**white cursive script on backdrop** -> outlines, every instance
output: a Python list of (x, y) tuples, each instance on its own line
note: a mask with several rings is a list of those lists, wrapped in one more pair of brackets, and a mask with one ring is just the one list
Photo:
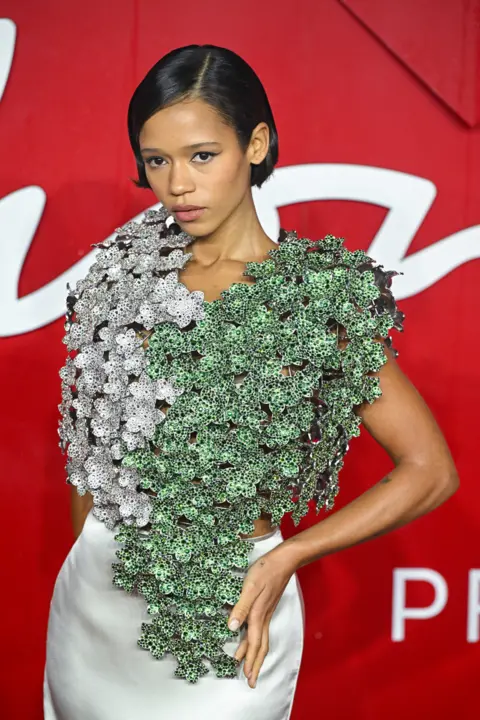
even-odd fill
[[(307, 164), (278, 168), (261, 190), (254, 188), (254, 200), (259, 219), (269, 237), (276, 239), (280, 226), (278, 208), (300, 202), (339, 199), (371, 203), (389, 210), (367, 252), (387, 269), (405, 273), (394, 279), (393, 289), (398, 300), (418, 294), (467, 261), (480, 257), (480, 226), (473, 226), (450, 235), (407, 257), (409, 247), (431, 206), (436, 195), (436, 188), (429, 180), (389, 169), (343, 164)], [(18, 283), (24, 262), (42, 215), (46, 200), (45, 192), (38, 186), (22, 188), (0, 200), (0, 336), (5, 337), (29, 332), (56, 320), (64, 314), (67, 282), (72, 286), (85, 275), (97, 251), (93, 250), (58, 277), (25, 297), (18, 298)], [(101, 242), (102, 238), (92, 238), (91, 243)], [(143, 216), (143, 212), (132, 219), (137, 220)], [(156, 203), (152, 208), (158, 208), (162, 204)]]
[[(430, 180), (389, 169), (345, 164), (306, 164), (278, 168), (261, 190), (253, 189), (256, 210), (265, 232), (273, 239), (277, 239), (280, 226), (278, 208), (301, 202), (338, 199), (370, 203), (387, 208), (388, 212), (367, 252), (387, 269), (405, 273), (393, 279), (393, 289), (398, 300), (412, 296), (426, 289), (463, 263), (480, 257), (480, 226), (474, 226), (450, 235), (407, 257), (409, 247), (435, 199), (437, 189)], [(24, 297), (18, 298), (18, 285), (24, 262), (42, 216), (46, 200), (45, 191), (36, 185), (15, 191), (0, 200), (0, 337), (16, 336), (42, 327), (64, 316), (67, 283), (74, 287), (77, 280), (85, 276), (97, 251), (93, 250), (54, 280)], [(9, 77), (15, 45), (16, 27), (10, 19), (0, 19), (0, 100)], [(102, 238), (92, 238), (91, 244), (101, 242)], [(156, 203), (151, 207), (158, 208), (162, 204)], [(141, 219), (143, 212), (133, 219)]]
[(12, 64), (14, 54), (16, 35), (16, 25), (11, 19), (3, 18), (0, 21), (0, 100), (1, 100), (8, 80)]

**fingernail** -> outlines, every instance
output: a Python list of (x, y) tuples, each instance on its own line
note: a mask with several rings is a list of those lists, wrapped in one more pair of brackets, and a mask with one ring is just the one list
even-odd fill
[(240, 624), (238, 620), (235, 618), (229, 622), (228, 627), (233, 631), (237, 630)]

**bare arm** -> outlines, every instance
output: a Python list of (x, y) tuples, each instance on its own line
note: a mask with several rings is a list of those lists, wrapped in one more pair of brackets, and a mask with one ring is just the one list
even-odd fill
[(419, 393), (400, 369), (390, 351), (385, 348), (388, 360), (377, 374), (383, 394), (371, 404), (366, 403), (356, 409), (367, 430), (388, 453), (395, 465), (394, 469), (382, 480), (346, 506), (322, 521), (282, 543), (278, 549), (287, 556), (296, 569), (323, 556), (368, 540), (400, 527), (438, 507), (455, 492), (459, 485), (458, 475), (446, 442), (432, 414)]
[(85, 520), (90, 510), (93, 506), (93, 496), (88, 492), (82, 496), (79, 495), (75, 486), (71, 486), (71, 515), (72, 523), (75, 539), (79, 536), (83, 528)]

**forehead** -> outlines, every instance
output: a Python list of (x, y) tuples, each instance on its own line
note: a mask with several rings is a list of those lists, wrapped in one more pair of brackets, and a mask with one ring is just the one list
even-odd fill
[(236, 137), (233, 129), (225, 124), (217, 111), (209, 105), (200, 100), (181, 101), (157, 112), (145, 122), (139, 135), (140, 147), (179, 148), (197, 142), (211, 141), (224, 142), (230, 141)]

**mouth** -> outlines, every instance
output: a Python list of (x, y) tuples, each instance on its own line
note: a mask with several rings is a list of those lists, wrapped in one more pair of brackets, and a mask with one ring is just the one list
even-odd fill
[(195, 206), (191, 206), (187, 205), (185, 206), (178, 206), (171, 211), (175, 214), (175, 216), (179, 221), (188, 222), (196, 220), (202, 215), (206, 208)]

